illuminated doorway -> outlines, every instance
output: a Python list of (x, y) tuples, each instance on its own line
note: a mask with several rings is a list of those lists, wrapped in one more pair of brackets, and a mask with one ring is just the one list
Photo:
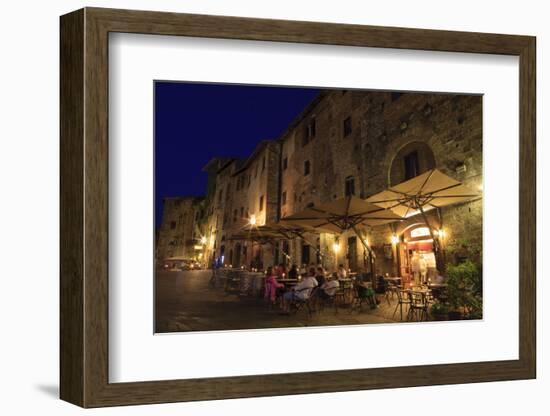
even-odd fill
[(430, 230), (423, 223), (409, 228), (404, 231), (399, 246), (399, 265), (401, 276), (405, 277), (407, 281), (417, 284), (425, 284), (435, 279), (437, 275), (436, 260), (433, 241), (430, 234)]

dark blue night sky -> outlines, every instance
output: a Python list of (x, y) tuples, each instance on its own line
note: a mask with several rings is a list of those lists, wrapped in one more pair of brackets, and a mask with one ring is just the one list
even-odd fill
[(268, 87), (218, 84), (155, 82), (155, 199), (156, 227), (160, 225), (162, 217), (162, 198), (168, 196), (204, 195), (208, 178), (202, 169), (211, 158), (217, 156), (247, 157), (261, 140), (277, 138), (291, 122), (312, 100), (321, 90), (308, 88)]

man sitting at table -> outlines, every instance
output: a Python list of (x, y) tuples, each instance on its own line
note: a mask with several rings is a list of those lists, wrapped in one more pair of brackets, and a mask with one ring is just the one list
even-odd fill
[(283, 295), (284, 307), (284, 312), (289, 314), (290, 310), (290, 306), (293, 301), (303, 301), (308, 300), (314, 288), (318, 286), (318, 282), (315, 278), (315, 268), (310, 268), (309, 275), (302, 279), (292, 290), (287, 292)]
[(319, 295), (321, 299), (326, 300), (331, 299), (336, 293), (340, 285), (338, 278), (336, 273), (333, 273), (332, 278), (324, 282), (320, 287)]

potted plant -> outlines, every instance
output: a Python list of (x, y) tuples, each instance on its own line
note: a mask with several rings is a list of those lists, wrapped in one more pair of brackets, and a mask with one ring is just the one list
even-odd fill
[(437, 302), (432, 305), (431, 310), (432, 317), (437, 321), (441, 321), (448, 320), (449, 318), (449, 307), (446, 303)]
[(482, 288), (481, 273), (478, 267), (471, 260), (467, 260), (456, 265), (449, 265), (447, 269), (447, 286), (448, 300), (450, 305), (449, 318), (451, 320), (464, 318), (469, 319), (478, 319), (481, 317), (482, 305)]

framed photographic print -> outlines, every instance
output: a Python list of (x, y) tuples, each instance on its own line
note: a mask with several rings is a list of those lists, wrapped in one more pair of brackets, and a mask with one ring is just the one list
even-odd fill
[(89, 8), (61, 16), (61, 399), (85, 407), (91, 407), (524, 379), (536, 377), (535, 288), (535, 37)]

